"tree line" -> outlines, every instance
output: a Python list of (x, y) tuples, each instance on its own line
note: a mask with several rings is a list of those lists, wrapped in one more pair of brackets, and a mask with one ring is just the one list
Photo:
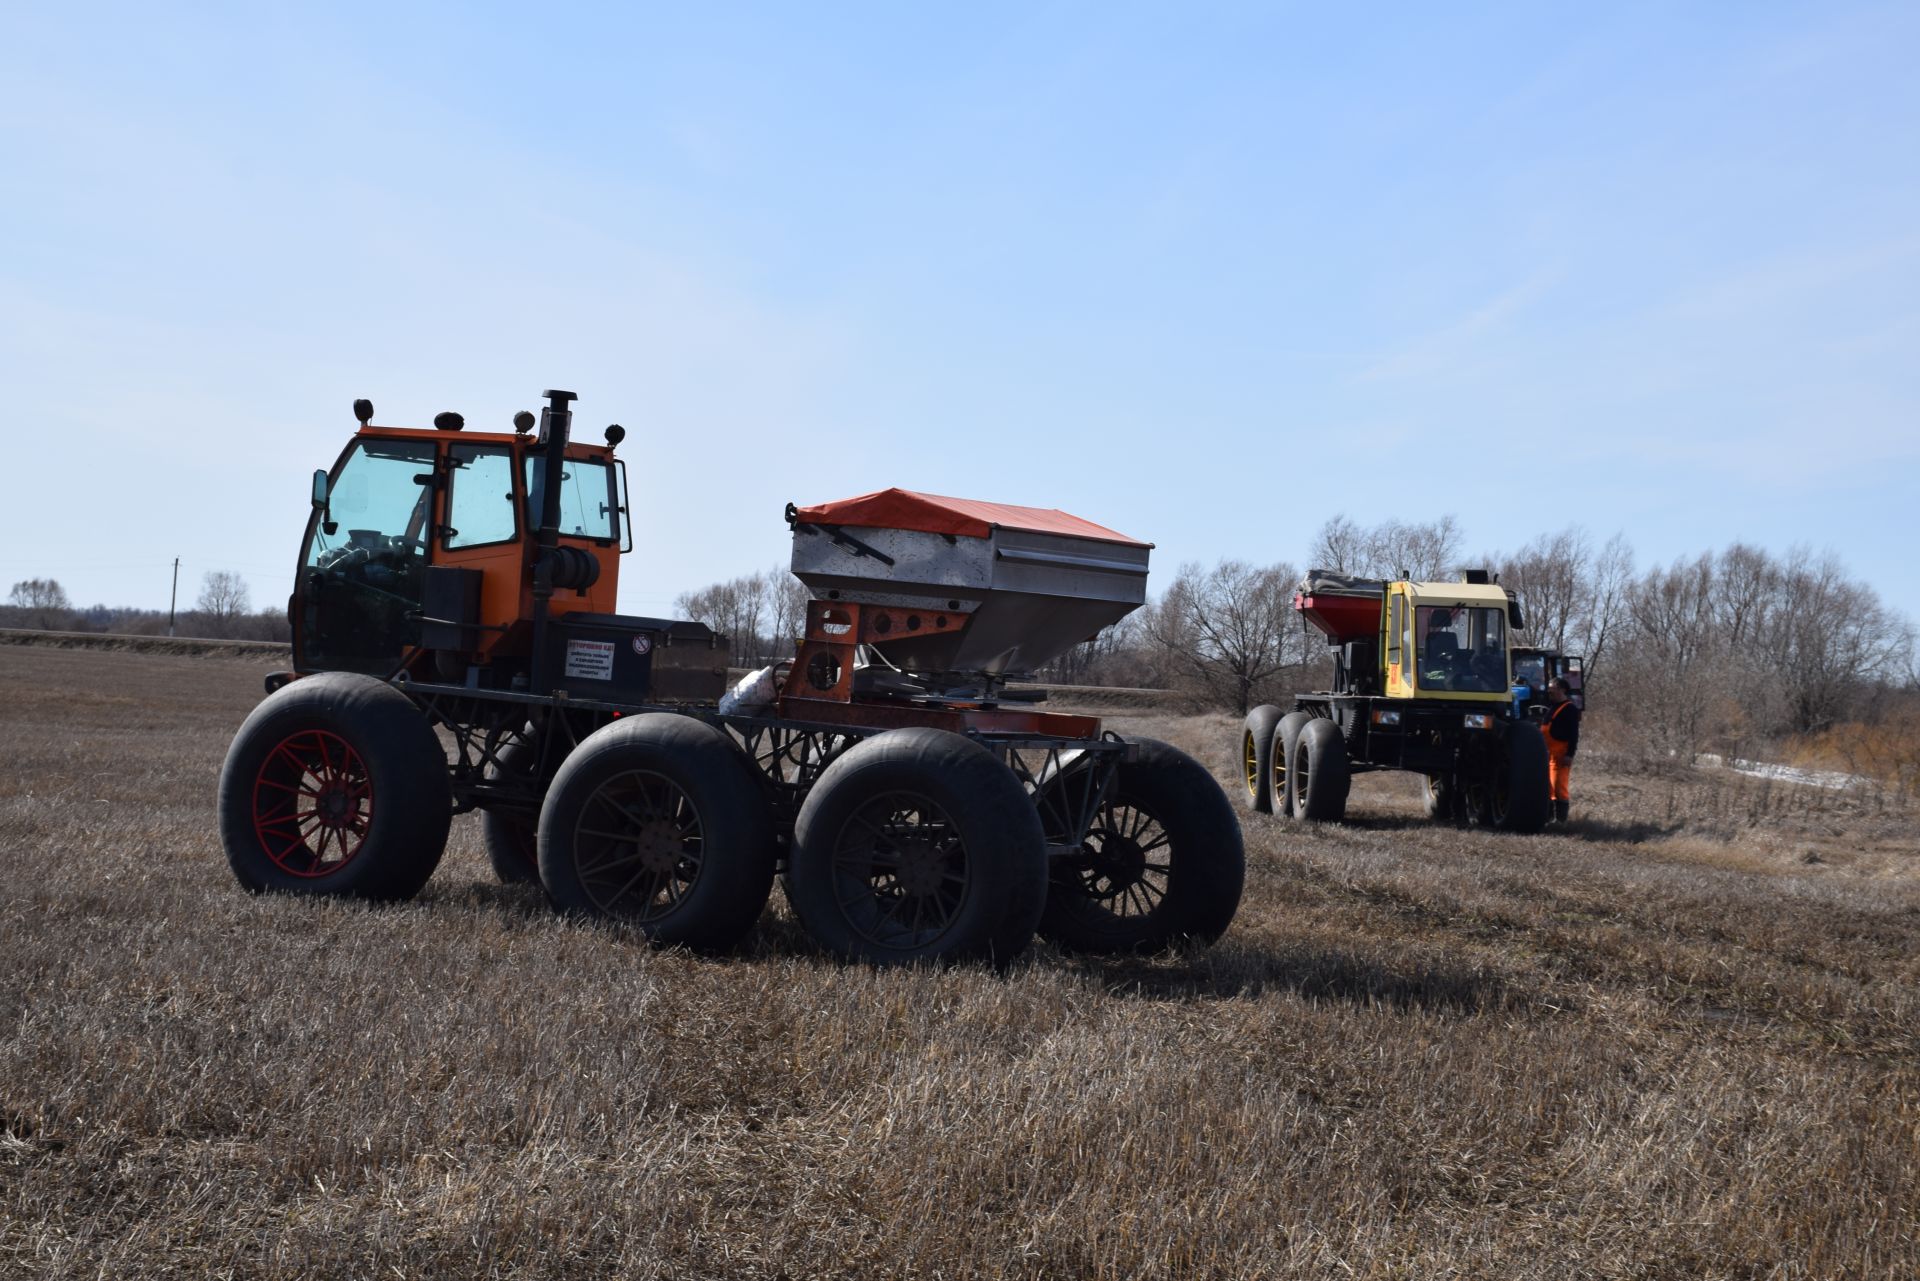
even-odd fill
[[(168, 628), (168, 611), (105, 606), (75, 607), (59, 580), (34, 578), (13, 583), (5, 603), (0, 605), (0, 627), (137, 635), (166, 635)], [(208, 571), (190, 608), (175, 613), (174, 634), (194, 638), (290, 641), (290, 628), (284, 609), (253, 610), (245, 578), (233, 571)]]

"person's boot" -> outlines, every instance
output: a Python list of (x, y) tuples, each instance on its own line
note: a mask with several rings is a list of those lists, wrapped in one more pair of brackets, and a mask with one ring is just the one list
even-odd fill
[(1570, 801), (1554, 801), (1553, 806), (1553, 822), (1564, 826), (1569, 820)]

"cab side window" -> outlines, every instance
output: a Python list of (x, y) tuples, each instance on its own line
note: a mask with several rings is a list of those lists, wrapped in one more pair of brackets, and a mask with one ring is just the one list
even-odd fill
[[(620, 505), (612, 485), (610, 470), (603, 462), (579, 459), (566, 459), (561, 475), (559, 534), (607, 542), (615, 536), (615, 517)], [(545, 457), (539, 454), (530, 454), (525, 461), (529, 527), (537, 527), (542, 513), (545, 476)]]
[(449, 550), (511, 541), (517, 533), (510, 449), (497, 445), (453, 445), (449, 450), (449, 487), (445, 544)]

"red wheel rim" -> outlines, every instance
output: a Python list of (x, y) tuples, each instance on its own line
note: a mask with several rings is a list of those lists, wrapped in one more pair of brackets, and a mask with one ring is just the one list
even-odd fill
[(286, 737), (267, 754), (256, 776), (253, 795), (254, 825), (259, 846), (279, 869), (295, 877), (314, 878), (337, 874), (361, 853), (370, 830), (374, 800), (370, 775), (360, 755), (342, 737), (323, 731), (303, 731)]

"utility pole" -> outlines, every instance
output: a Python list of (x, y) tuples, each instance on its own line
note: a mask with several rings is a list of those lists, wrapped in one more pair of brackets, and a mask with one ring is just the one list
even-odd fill
[(173, 637), (175, 633), (175, 608), (177, 604), (177, 591), (179, 558), (175, 557), (173, 563), (172, 590), (170, 596), (168, 636)]

